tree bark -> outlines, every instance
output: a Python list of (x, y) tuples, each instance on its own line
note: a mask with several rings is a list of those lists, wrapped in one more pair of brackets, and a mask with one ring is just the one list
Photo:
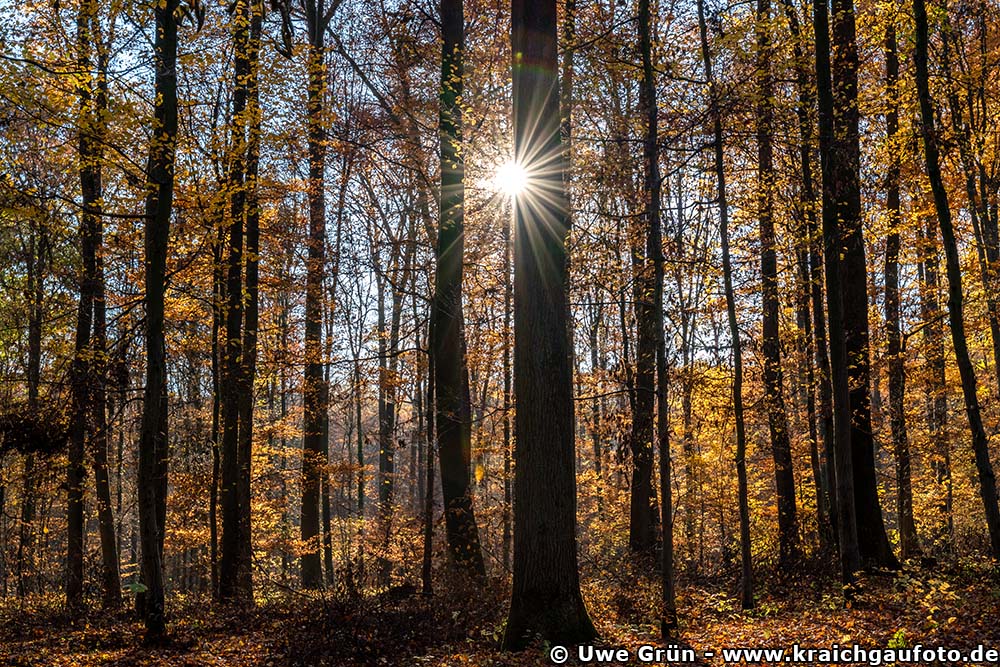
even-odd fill
[(462, 150), (462, 113), (460, 99), (463, 92), (464, 12), (462, 0), (441, 0), (441, 17), (443, 38), (439, 120), (441, 177), (440, 222), (436, 247), (436, 268), (432, 317), (432, 353), (434, 357), (436, 404), (436, 425), (447, 538), (451, 555), (460, 569), (478, 579), (486, 576), (470, 488), (471, 424), (462, 296), (464, 241), (464, 154)]
[(773, 104), (774, 86), (770, 66), (773, 55), (770, 37), (771, 25), (770, 0), (758, 0), (756, 22), (757, 56), (756, 72), (758, 87), (756, 108), (758, 167), (757, 177), (759, 230), (761, 247), (762, 307), (762, 336), (764, 399), (767, 413), (775, 475), (779, 531), (779, 564), (787, 568), (800, 554), (790, 436), (784, 398), (779, 321), (780, 307), (773, 207), (774, 175), (772, 138), (773, 130)]
[(914, 521), (910, 454), (905, 415), (905, 350), (901, 333), (900, 318), (899, 263), (901, 217), (900, 212), (900, 173), (898, 135), (899, 127), (898, 78), (899, 68), (895, 22), (895, 14), (887, 17), (885, 50), (886, 68), (886, 84), (889, 107), (886, 117), (886, 129), (890, 160), (886, 182), (886, 202), (890, 228), (886, 241), (885, 269), (884, 273), (888, 363), (889, 369), (889, 414), (891, 435), (896, 462), (897, 504), (897, 517), (901, 556), (904, 560), (920, 555), (920, 548)]
[(302, 501), (300, 531), (304, 547), (301, 557), (301, 579), (303, 587), (315, 589), (322, 587), (322, 571), (320, 549), (320, 516), (319, 511), (323, 454), (327, 444), (323, 441), (324, 419), (327, 409), (328, 392), (324, 382), (321, 348), (323, 297), (322, 278), (325, 262), (325, 160), (326, 146), (324, 138), (325, 52), (325, 32), (328, 21), (323, 0), (309, 0), (306, 4), (306, 19), (309, 44), (307, 58), (307, 121), (309, 168), (309, 224), (305, 316), (305, 357), (302, 486)]
[(568, 222), (564, 175), (565, 157), (560, 144), (555, 0), (534, 1), (512, 0), (513, 114), (515, 158), (528, 173), (529, 188), (515, 200), (514, 297), (514, 391), (517, 401), (515, 423), (514, 543), (512, 595), (503, 648), (519, 650), (536, 634), (553, 643), (572, 644), (591, 639), (596, 635), (580, 594), (577, 563), (576, 518), (575, 440), (572, 369), (567, 332), (566, 245)]
[(842, 234), (839, 208), (841, 196), (840, 183), (849, 177), (850, 164), (835, 132), (835, 120), (845, 103), (843, 86), (833, 87), (829, 22), (829, 8), (825, 0), (814, 1), (814, 28), (816, 44), (816, 65), (819, 119), (819, 142), (822, 170), (822, 223), (825, 261), (824, 271), (829, 319), (829, 336), (834, 433), (833, 446), (833, 464), (835, 475), (838, 538), (842, 580), (848, 597), (860, 566), (860, 558), (855, 506), (853, 463), (851, 448), (852, 425), (844, 308), (841, 279)]
[(165, 634), (163, 563), (163, 544), (166, 509), (168, 454), (168, 403), (164, 323), (164, 300), (166, 284), (166, 263), (174, 180), (174, 153), (177, 135), (177, 0), (166, 0), (155, 6), (155, 100), (153, 130), (147, 169), (147, 195), (145, 203), (145, 265), (146, 381), (139, 446), (139, 462), (137, 479), (140, 537), (142, 553), (143, 613), (148, 641), (159, 641)]

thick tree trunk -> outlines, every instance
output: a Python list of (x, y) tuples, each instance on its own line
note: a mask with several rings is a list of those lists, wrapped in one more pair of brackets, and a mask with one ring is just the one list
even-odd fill
[(515, 423), (514, 545), (512, 597), (503, 644), (505, 649), (521, 649), (535, 634), (553, 643), (570, 644), (593, 639), (595, 631), (580, 595), (576, 539), (576, 514), (575, 441), (572, 369), (567, 332), (566, 237), (568, 231), (564, 175), (564, 155), (560, 143), (555, 0), (534, 1), (512, 0), (513, 94), (515, 157), (530, 176), (528, 189), (515, 200), (514, 391), (517, 401)]
[(462, 114), (460, 103), (463, 87), (464, 13), (462, 0), (442, 0), (441, 13), (443, 41), (440, 93), (441, 181), (440, 222), (436, 247), (436, 268), (432, 317), (432, 352), (435, 367), (436, 425), (447, 538), (452, 557), (462, 570), (477, 578), (486, 576), (470, 488), (471, 424), (462, 295), (464, 242), (464, 154), (462, 150)]
[(853, 463), (851, 448), (852, 424), (844, 309), (841, 275), (842, 234), (839, 207), (842, 196), (841, 183), (849, 177), (850, 165), (835, 131), (835, 119), (845, 104), (843, 86), (834, 90), (832, 76), (828, 4), (824, 0), (814, 1), (814, 28), (816, 44), (816, 65), (819, 119), (819, 141), (822, 169), (822, 220), (825, 262), (824, 269), (829, 320), (829, 336), (834, 433), (832, 458), (835, 475), (837, 526), (842, 579), (846, 586), (854, 583), (860, 562), (855, 506)]
[(736, 440), (736, 456), (741, 554), (741, 577), (740, 586), (741, 608), (746, 610), (754, 607), (752, 554), (746, 462), (746, 439), (742, 387), (743, 378), (742, 351), (733, 284), (729, 232), (729, 212), (727, 196), (723, 139), (722, 115), (719, 106), (718, 91), (713, 71), (705, 17), (704, 0), (698, 0), (699, 32), (704, 69), (709, 88), (709, 110), (713, 127), (714, 166), (720, 217), (720, 236), (727, 314), (732, 350), (733, 376), (732, 390)]
[(910, 453), (905, 417), (905, 353), (900, 324), (899, 256), (900, 246), (900, 180), (899, 149), (897, 134), (899, 130), (898, 75), (899, 67), (895, 24), (896, 16), (888, 16), (885, 48), (886, 70), (886, 86), (890, 104), (886, 117), (886, 128), (890, 160), (886, 183), (886, 201), (890, 227), (886, 242), (885, 269), (884, 273), (887, 340), (887, 352), (889, 371), (889, 414), (891, 435), (896, 462), (897, 504), (897, 517), (901, 556), (904, 560), (921, 555), (914, 520)]
[(141, 572), (145, 590), (142, 607), (148, 641), (157, 641), (165, 635), (163, 564), (163, 544), (166, 509), (168, 454), (168, 402), (164, 324), (164, 301), (166, 282), (166, 263), (174, 179), (174, 152), (177, 130), (177, 0), (167, 0), (155, 6), (155, 99), (153, 137), (150, 144), (147, 171), (147, 196), (145, 204), (145, 271), (146, 381), (139, 446), (138, 485), (139, 530), (142, 553)]
[(859, 549), (863, 565), (868, 568), (898, 568), (899, 564), (891, 549), (885, 529), (879, 502), (872, 426), (868, 312), (867, 272), (861, 210), (859, 116), (857, 97), (858, 61), (853, 0), (832, 0), (832, 32), (833, 44), (832, 69), (836, 110), (834, 116), (835, 146), (834, 150), (841, 167), (838, 171), (835, 202), (842, 256), (840, 276), (850, 392), (852, 469)]
[(948, 281), (948, 310), (956, 361), (960, 375), (980, 485), (980, 495), (983, 503), (993, 558), (1000, 560), (1000, 511), (998, 507), (995, 477), (990, 459), (988, 439), (981, 418), (975, 371), (969, 353), (964, 324), (964, 298), (958, 249), (947, 194), (941, 172), (938, 139), (935, 128), (934, 111), (929, 85), (928, 50), (929, 34), (927, 13), (924, 0), (913, 0), (916, 42), (914, 56), (917, 88), (921, 114), (921, 125), (928, 178), (930, 182), (946, 257), (946, 273)]

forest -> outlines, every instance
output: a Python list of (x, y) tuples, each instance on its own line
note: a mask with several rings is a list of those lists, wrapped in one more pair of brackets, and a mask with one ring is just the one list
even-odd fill
[(1000, 452), (1000, 1), (989, 0), (0, 0), (0, 665), (177, 665), (1000, 664), (1000, 517), (995, 470)]

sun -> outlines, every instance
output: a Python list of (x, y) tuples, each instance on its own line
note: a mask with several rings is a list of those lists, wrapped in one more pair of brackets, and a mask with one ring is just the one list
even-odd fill
[(510, 161), (499, 166), (494, 177), (494, 185), (498, 191), (503, 193), (510, 197), (515, 198), (524, 192), (528, 183), (528, 175), (524, 168), (518, 163), (514, 161)]

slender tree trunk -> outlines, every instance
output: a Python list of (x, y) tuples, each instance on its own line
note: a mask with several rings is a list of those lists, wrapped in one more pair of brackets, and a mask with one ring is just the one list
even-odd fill
[(900, 174), (898, 136), (898, 72), (899, 68), (895, 22), (896, 17), (894, 12), (887, 20), (885, 49), (886, 69), (886, 84), (890, 105), (886, 118), (886, 128), (890, 160), (886, 183), (886, 199), (890, 228), (886, 241), (885, 270), (884, 274), (888, 364), (889, 368), (889, 414), (891, 434), (896, 462), (897, 501), (897, 517), (901, 556), (904, 560), (921, 555), (914, 521), (910, 455), (905, 416), (905, 353), (900, 325), (899, 254), (900, 248)]
[(925, 232), (922, 226), (918, 228), (921, 242), (920, 285), (920, 308), (923, 325), (924, 351), (926, 370), (924, 377), (926, 397), (926, 421), (932, 444), (931, 458), (937, 483), (942, 487), (944, 498), (940, 504), (944, 541), (949, 549), (953, 542), (952, 490), (950, 456), (951, 445), (947, 427), (948, 414), (944, 348), (944, 335), (942, 321), (945, 315), (940, 307), (939, 292), (940, 288), (938, 251), (935, 230), (929, 221)]
[(1000, 511), (998, 507), (995, 477), (990, 459), (988, 439), (981, 419), (975, 370), (970, 357), (965, 333), (964, 314), (964, 299), (958, 250), (947, 194), (941, 172), (938, 142), (935, 125), (933, 104), (929, 86), (928, 47), (929, 38), (928, 19), (924, 0), (913, 0), (916, 42), (914, 56), (917, 88), (921, 114), (921, 127), (927, 171), (932, 191), (945, 253), (948, 284), (948, 310), (956, 361), (960, 375), (980, 485), (980, 495), (983, 503), (993, 558), (1000, 560)]
[[(48, 233), (44, 226), (30, 222), (28, 264), (24, 297), (28, 304), (28, 342), (26, 374), (27, 378), (27, 406), (30, 414), (37, 414), (39, 407), (39, 393), (41, 377), (41, 352), (43, 305), (45, 282), (45, 269), (49, 253)], [(25, 456), (23, 472), (23, 485), (18, 545), (15, 561), (15, 567), (18, 574), (17, 591), (20, 599), (35, 589), (36, 566), (34, 533), (32, 528), (36, 509), (36, 474), (34, 453), (29, 453)]]
[(435, 367), (436, 417), (442, 490), (445, 506), (445, 522), (450, 551), (457, 565), (475, 578), (484, 578), (485, 570), (470, 488), (471, 424), (462, 297), (464, 238), (464, 154), (462, 150), (462, 114), (460, 99), (463, 92), (464, 13), (462, 0), (441, 0), (441, 13), (443, 41), (440, 96), (441, 176), (441, 216), (436, 247), (436, 269), (432, 318), (432, 353)]
[(758, 0), (756, 20), (758, 99), (756, 111), (757, 125), (758, 172), (757, 176), (759, 229), (761, 245), (761, 259), (763, 322), (762, 342), (764, 391), (775, 473), (778, 510), (779, 536), (779, 559), (782, 567), (786, 567), (798, 559), (800, 550), (796, 509), (794, 476), (787, 416), (785, 408), (780, 350), (778, 277), (773, 209), (774, 174), (772, 136), (773, 132), (773, 102), (774, 88), (770, 65), (773, 55), (770, 36), (771, 27), (770, 0)]
[(732, 348), (733, 377), (732, 390), (736, 440), (736, 459), (741, 549), (741, 579), (740, 584), (741, 606), (744, 610), (754, 607), (752, 547), (750, 539), (750, 526), (747, 471), (746, 466), (746, 439), (742, 388), (743, 376), (742, 351), (733, 284), (729, 232), (729, 212), (726, 185), (722, 117), (719, 107), (718, 91), (713, 71), (705, 17), (704, 0), (698, 0), (699, 28), (704, 69), (709, 87), (709, 101), (714, 141), (714, 165), (720, 217), (720, 236), (727, 315)]
[(239, 409), (239, 440), (237, 454), (238, 533), (239, 537), (237, 581), (241, 598), (253, 604), (251, 494), (254, 400), (254, 385), (256, 378), (257, 350), (259, 318), (259, 266), (260, 208), (258, 196), (258, 183), (261, 127), (262, 117), (259, 98), (259, 58), (264, 12), (263, 3), (259, 0), (251, 0), (249, 47), (251, 64), (248, 82), (248, 124), (246, 172), (246, 213), (244, 258), (245, 280), (245, 296), (243, 337), (241, 351)]
[(84, 489), (84, 453), (88, 434), (92, 427), (90, 423), (91, 403), (90, 384), (94, 358), (92, 346), (93, 308), (96, 277), (96, 242), (101, 192), (101, 169), (96, 114), (91, 55), (93, 41), (92, 26), (96, 5), (92, 0), (80, 2), (77, 18), (77, 65), (82, 74), (79, 88), (80, 106), (78, 138), (79, 175), (82, 198), (80, 237), (82, 268), (79, 283), (79, 296), (74, 357), (72, 368), (73, 419), (69, 450), (66, 488), (68, 497), (67, 518), (67, 566), (65, 586), (67, 607), (78, 614), (83, 609)]
[(226, 268), (223, 264), (223, 248), (226, 243), (226, 227), (223, 220), (225, 204), (218, 202), (216, 219), (217, 233), (213, 243), (212, 376), (213, 387), (211, 448), (212, 452), (212, 472), (209, 501), (210, 558), (212, 595), (215, 599), (219, 598), (219, 553), (218, 525), (219, 491), (221, 471), (222, 399), (222, 372), (224, 348), (221, 340), (224, 317), (226, 290), (225, 286)]
[(565, 240), (568, 232), (564, 174), (564, 155), (560, 143), (555, 0), (534, 1), (512, 0), (513, 99), (515, 157), (530, 176), (526, 194), (515, 199), (514, 297), (514, 392), (517, 398), (515, 425), (514, 543), (512, 598), (503, 645), (507, 649), (520, 649), (536, 634), (553, 643), (572, 644), (594, 638), (595, 631), (580, 595), (576, 540), (576, 481), (574, 467), (574, 413), (571, 357), (568, 348)]
[(654, 413), (656, 402), (655, 388), (657, 327), (654, 299), (655, 275), (650, 257), (646, 256), (641, 241), (646, 232), (637, 224), (630, 230), (633, 259), (633, 293), (636, 323), (636, 354), (634, 380), (635, 408), (633, 413), (630, 443), (632, 462), (630, 490), (629, 545), (634, 553), (647, 553), (652, 551), (656, 542), (656, 527), (654, 519), (655, 492), (653, 486), (653, 446), (655, 427)]
[[(107, 412), (107, 401), (109, 385), (107, 343), (107, 326), (103, 253), (103, 221), (98, 217), (96, 229), (95, 284), (93, 307), (93, 337), (92, 346), (95, 356), (95, 379), (92, 396), (93, 433), (92, 448), (103, 571), (103, 604), (106, 609), (118, 608), (122, 602), (118, 544), (114, 514), (112, 509), (110, 479), (108, 463), (108, 446), (110, 434)], [(99, 114), (106, 114), (108, 104), (107, 45), (101, 41), (98, 46), (97, 110)], [(107, 129), (101, 126), (100, 131), (104, 133)]]
[(504, 311), (502, 340), (503, 350), (502, 362), (503, 372), (503, 501), (503, 520), (502, 535), (503, 563), (505, 571), (509, 571), (511, 566), (512, 521), (512, 435), (511, 430), (512, 388), (512, 373), (511, 356), (512, 346), (511, 327), (512, 305), (511, 250), (511, 221), (506, 221), (503, 226), (504, 262)]
[(643, 142), (644, 186), (646, 196), (647, 256), (652, 262), (654, 279), (653, 302), (653, 317), (655, 329), (657, 430), (661, 503), (661, 523), (663, 527), (661, 558), (661, 590), (660, 629), (664, 640), (677, 633), (677, 615), (674, 586), (673, 512), (669, 436), (668, 379), (665, 343), (663, 303), (664, 263), (660, 218), (661, 202), (661, 179), (659, 165), (657, 92), (652, 53), (652, 14), (649, 0), (640, 0), (638, 22), (640, 49), (642, 57), (642, 78), (640, 92), (640, 105), (645, 121), (645, 133)]
[[(435, 428), (435, 415), (437, 414), (435, 406), (435, 359), (433, 354), (428, 354), (427, 407), (426, 455), (425, 466), (426, 481), (423, 510), (423, 544), (421, 578), (422, 582), (422, 594), (431, 595), (433, 591), (432, 562), (433, 544), (433, 518), (435, 487), (434, 460)], [(428, 339), (433, 339), (433, 322), (431, 322), (428, 334)]]
[(301, 557), (301, 581), (304, 588), (319, 588), (323, 585), (320, 551), (320, 516), (319, 511), (323, 454), (326, 445), (323, 441), (324, 419), (327, 409), (327, 389), (324, 383), (321, 346), (323, 297), (322, 279), (325, 261), (326, 214), (325, 207), (325, 145), (323, 124), (325, 85), (325, 33), (327, 19), (323, 0), (310, 0), (305, 3), (309, 43), (307, 68), (308, 72), (307, 111), (309, 165), (309, 230), (306, 288), (305, 358), (302, 485), (301, 538), (305, 544)]
[[(799, 158), (801, 175), (801, 211), (804, 221), (804, 232), (801, 236), (799, 253), (800, 279), (800, 326), (804, 332), (803, 349), (806, 369), (807, 417), (809, 424), (810, 450), (816, 493), (818, 530), (821, 548), (829, 550), (834, 539), (832, 527), (831, 474), (832, 422), (828, 358), (822, 294), (822, 253), (818, 231), (817, 206), (812, 158), (815, 144), (811, 111), (816, 106), (816, 98), (809, 71), (809, 65), (803, 33), (797, 9), (791, 0), (782, 0), (792, 39), (798, 99), (796, 110), (800, 134)], [(814, 350), (816, 355), (810, 360), (809, 355)]]
[(155, 6), (155, 86), (154, 131), (149, 150), (145, 212), (145, 273), (146, 379), (139, 447), (138, 488), (139, 528), (142, 553), (141, 571), (144, 587), (143, 612), (148, 641), (159, 641), (165, 634), (163, 567), (163, 544), (166, 509), (168, 454), (168, 402), (164, 326), (164, 301), (166, 282), (166, 263), (174, 179), (174, 151), (177, 133), (177, 0), (166, 0)]
[(250, 450), (252, 445), (253, 387), (256, 359), (256, 336), (257, 320), (257, 290), (259, 219), (255, 190), (258, 165), (260, 115), (257, 90), (258, 60), (263, 9), (257, 0), (239, 0), (234, 9), (234, 85), (231, 152), (228, 179), (230, 199), (225, 346), (222, 407), (223, 423), (221, 455), (222, 547), (219, 582), (219, 600), (253, 604), (250, 532)]

